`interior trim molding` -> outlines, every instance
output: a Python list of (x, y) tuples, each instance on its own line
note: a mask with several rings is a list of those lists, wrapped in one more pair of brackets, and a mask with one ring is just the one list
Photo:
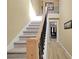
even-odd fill
[(71, 55), (61, 42), (59, 40), (59, 43), (64, 50), (69, 56), (71, 58), (73, 57)]

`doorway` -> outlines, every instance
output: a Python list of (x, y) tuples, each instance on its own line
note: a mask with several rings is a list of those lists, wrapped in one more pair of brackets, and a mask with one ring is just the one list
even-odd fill
[(56, 39), (57, 37), (57, 23), (53, 22), (50, 22), (50, 32), (51, 38)]
[(49, 33), (50, 31), (50, 36), (51, 40), (56, 40), (57, 42), (59, 38), (58, 34), (59, 34), (58, 21), (59, 20), (52, 20), (50, 21), (49, 22), (49, 26), (50, 30)]

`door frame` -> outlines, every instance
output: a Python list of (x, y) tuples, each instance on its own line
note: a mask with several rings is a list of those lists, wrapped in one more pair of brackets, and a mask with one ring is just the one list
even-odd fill
[(59, 40), (59, 19), (55, 20), (49, 20), (49, 22), (56, 22), (57, 24), (57, 43)]

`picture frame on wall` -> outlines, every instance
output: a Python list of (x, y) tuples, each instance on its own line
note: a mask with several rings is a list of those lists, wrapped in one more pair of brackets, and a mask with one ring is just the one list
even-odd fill
[(70, 20), (66, 22), (64, 24), (64, 29), (72, 29), (72, 20)]

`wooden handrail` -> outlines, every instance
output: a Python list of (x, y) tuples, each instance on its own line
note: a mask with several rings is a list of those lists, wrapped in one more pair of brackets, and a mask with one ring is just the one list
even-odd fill
[(43, 15), (42, 21), (40, 25), (39, 30), (36, 37), (35, 38), (31, 38), (27, 39), (26, 46), (26, 50), (27, 48), (26, 52), (27, 50), (26, 55), (26, 59), (39, 59), (39, 46), (41, 35), (43, 28), (44, 23), (46, 14), (46, 11)]

